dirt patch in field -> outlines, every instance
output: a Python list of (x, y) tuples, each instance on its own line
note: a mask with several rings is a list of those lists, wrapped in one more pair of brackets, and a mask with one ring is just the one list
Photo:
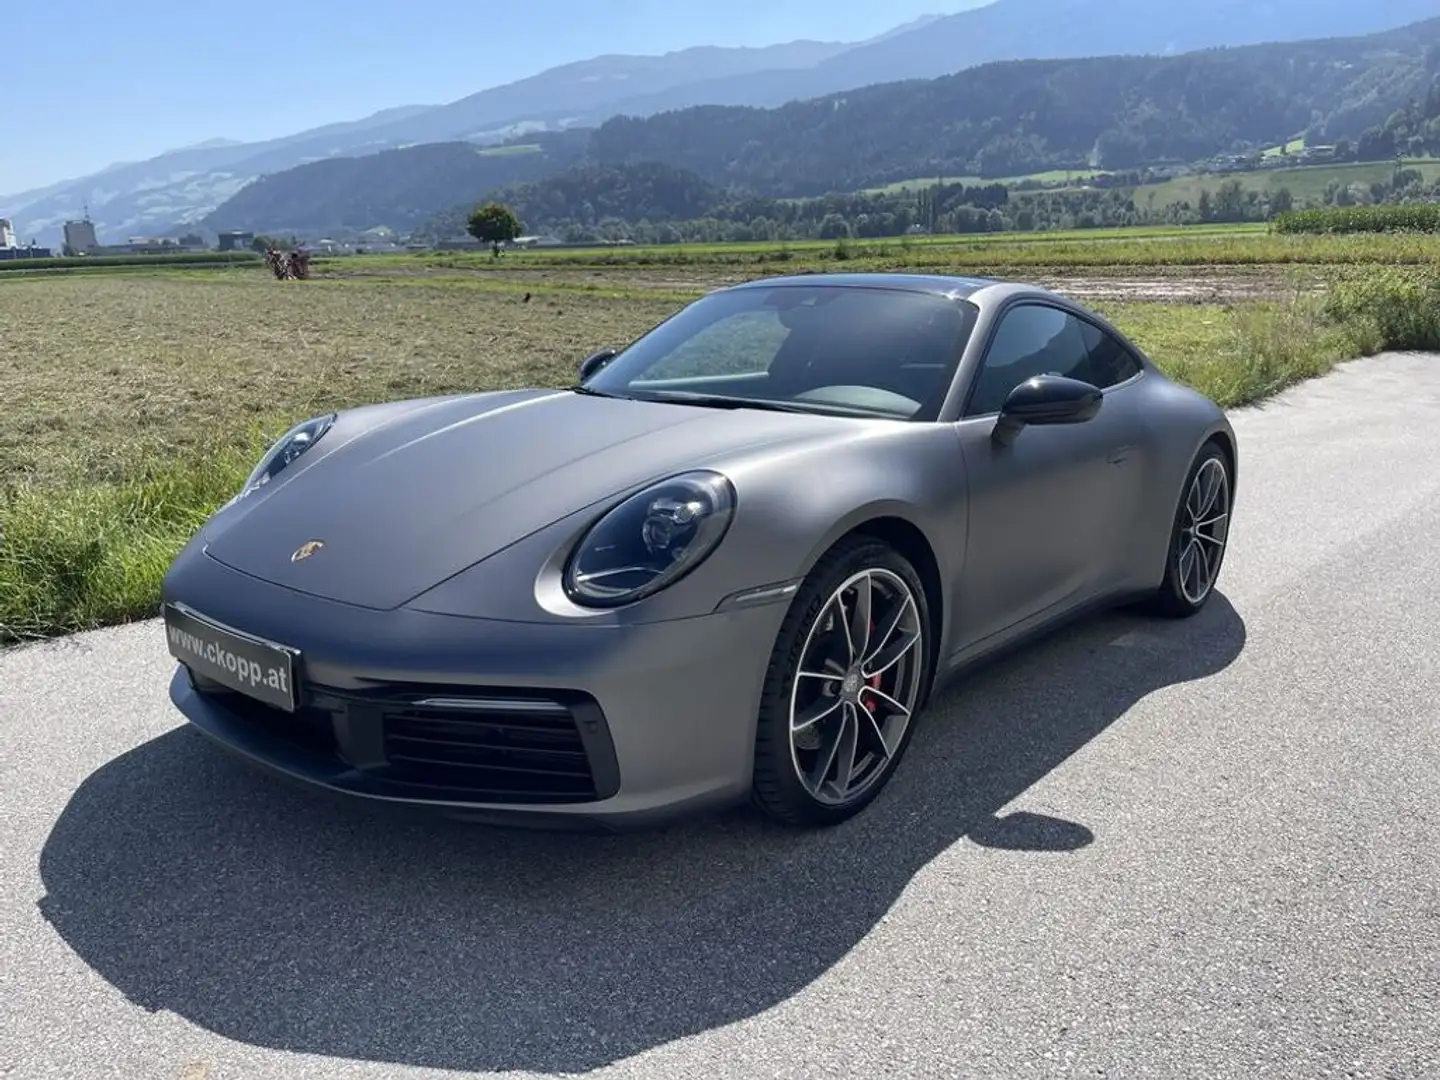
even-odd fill
[(1251, 268), (1234, 268), (1226, 270), (1196, 272), (1100, 274), (1094, 272), (1028, 276), (1029, 280), (1085, 302), (1105, 301), (1216, 304), (1280, 299), (1295, 292), (1296, 284), (1285, 273)]

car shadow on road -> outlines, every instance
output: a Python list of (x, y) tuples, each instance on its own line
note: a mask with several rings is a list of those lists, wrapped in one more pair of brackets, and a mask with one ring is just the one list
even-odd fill
[(584, 1072), (674, 1040), (752, 1016), (802, 991), (866, 938), (919, 869), (960, 840), (1021, 852), (1073, 850), (1095, 840), (1087, 826), (1033, 813), (1000, 811), (1156, 689), (1217, 673), (1239, 656), (1246, 634), (1239, 614), (1219, 593), (1199, 616), (1181, 624), (1105, 615), (980, 670), (932, 704), (891, 787), (860, 817), (829, 831), (797, 832), (767, 825), (743, 810), (643, 834), (602, 837), (493, 830), (372, 807), (275, 782), (232, 760), (191, 729), (180, 727), (110, 762), (80, 785), (49, 836), (41, 857), (44, 915), (79, 957), (138, 1005), (168, 1010), (230, 1040), (298, 1052), (454, 1070)]

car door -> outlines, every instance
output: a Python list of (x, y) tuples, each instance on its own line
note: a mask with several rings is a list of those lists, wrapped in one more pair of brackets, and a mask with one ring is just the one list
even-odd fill
[[(967, 551), (954, 603), (962, 650), (1047, 613), (1057, 614), (1095, 594), (1122, 570), (1120, 537), (1137, 505), (1139, 474), (1132, 459), (1134, 427), (1127, 403), (1115, 396), (1142, 371), (1138, 363), (1098, 327), (1058, 307), (1027, 300), (1004, 311), (988, 345), (956, 429), (965, 459), (969, 490)], [(1094, 418), (1077, 424), (1027, 426), (1009, 446), (990, 438), (1007, 393), (1026, 379), (1048, 372), (1095, 382), (1107, 394)]]

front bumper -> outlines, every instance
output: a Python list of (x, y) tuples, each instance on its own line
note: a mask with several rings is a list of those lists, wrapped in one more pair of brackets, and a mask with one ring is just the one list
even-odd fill
[(290, 778), (354, 796), (434, 807), (467, 818), (511, 825), (635, 827), (743, 800), (749, 792), (761, 683), (786, 604), (739, 608), (697, 618), (628, 627), (537, 624), (462, 618), (408, 610), (376, 611), (324, 600), (265, 583), (194, 552), (183, 555), (166, 579), (165, 598), (233, 628), (299, 649), (301, 707), (292, 714), (222, 688), (179, 663), (170, 684), (170, 699), (190, 722), (233, 753)]

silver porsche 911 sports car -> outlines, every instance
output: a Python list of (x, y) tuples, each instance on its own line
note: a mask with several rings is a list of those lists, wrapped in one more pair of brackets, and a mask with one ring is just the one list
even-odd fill
[(357, 408), (303, 422), (273, 444), (240, 492), (205, 524), (166, 574), (162, 610), (169, 650), (178, 661), (170, 696), (188, 719), (230, 750), (291, 777), (355, 795), (435, 806), (485, 821), (621, 825), (748, 799), (784, 823), (835, 824), (863, 809), (893, 776), (932, 690), (967, 664), (1082, 611), (1139, 600), (1164, 616), (1189, 616), (1207, 603), (1221, 566), (1238, 471), (1235, 434), (1217, 405), (1169, 379), (1110, 323), (1059, 295), (1028, 285), (958, 277), (861, 274), (773, 277), (709, 293), (627, 346), (588, 357), (575, 387), (466, 394)]

